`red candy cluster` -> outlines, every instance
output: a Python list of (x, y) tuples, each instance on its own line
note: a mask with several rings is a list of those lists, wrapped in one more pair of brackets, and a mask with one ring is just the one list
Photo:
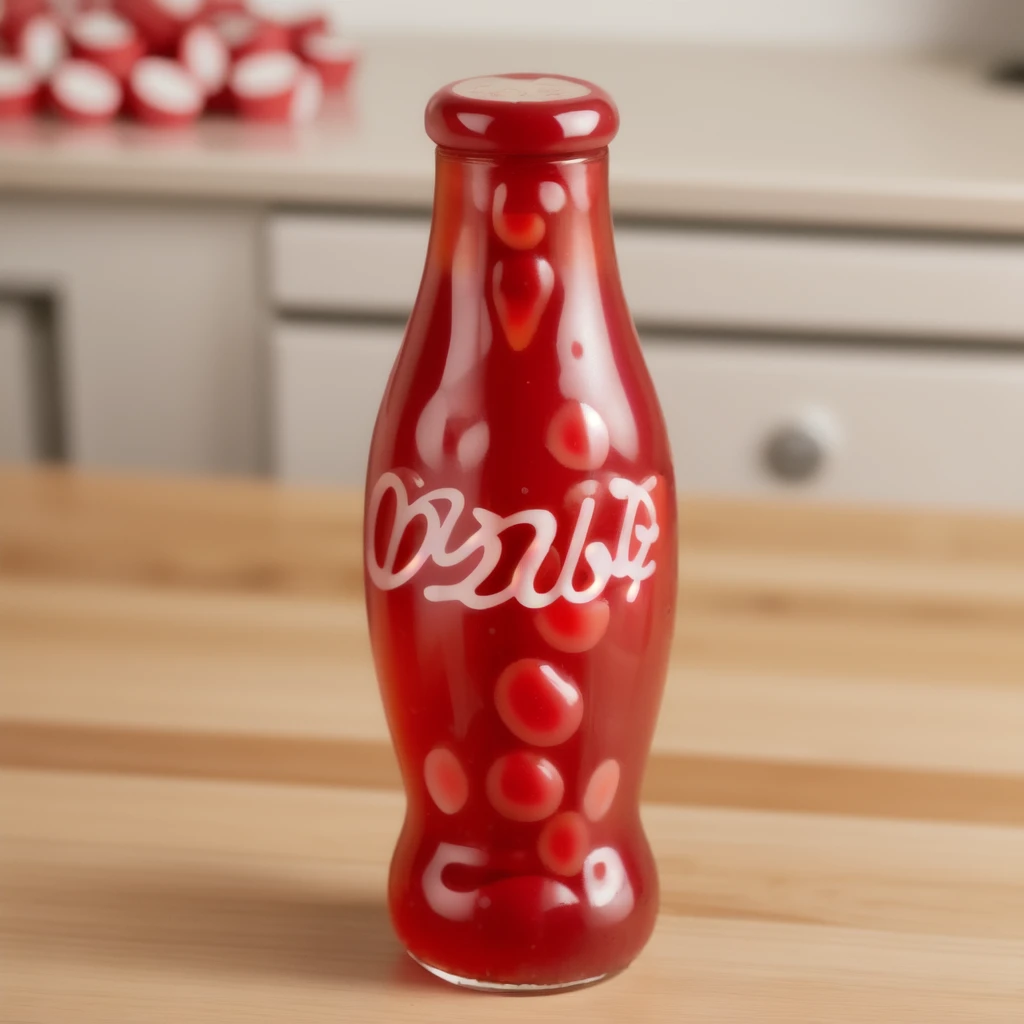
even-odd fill
[(0, 0), (0, 119), (28, 117), (46, 108), (75, 123), (101, 123), (125, 112), (143, 122), (163, 126), (188, 124), (206, 111), (235, 114), (249, 120), (302, 123), (315, 118), (325, 92), (346, 86), (357, 56), (351, 43), (330, 30), (324, 11), (276, 0), (109, 0), (79, 0), (71, 14), (57, 9), (47, 0)]

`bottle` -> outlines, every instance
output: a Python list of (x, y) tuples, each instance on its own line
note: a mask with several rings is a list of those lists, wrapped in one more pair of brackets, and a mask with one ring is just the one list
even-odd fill
[(426, 130), (437, 146), (433, 222), (421, 286), (378, 416), (369, 456), (365, 521), (366, 592), (371, 640), (385, 708), (407, 795), (407, 813), (389, 873), (389, 907), (398, 936), (416, 961), (447, 981), (481, 989), (559, 989), (594, 981), (628, 966), (650, 937), (659, 903), (656, 868), (638, 816), (641, 781), (663, 687), (674, 619), (676, 555), (674, 480), (663, 419), (622, 291), (614, 251), (607, 181), (609, 144), (619, 126), (615, 104), (601, 88), (571, 77), (516, 74), (458, 81), (434, 94), (426, 110)]

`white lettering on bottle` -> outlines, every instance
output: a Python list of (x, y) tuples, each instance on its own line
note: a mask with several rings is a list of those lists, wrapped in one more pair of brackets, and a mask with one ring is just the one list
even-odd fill
[[(372, 491), (367, 514), (369, 522), (366, 561), (371, 582), (385, 592), (406, 584), (428, 561), (439, 567), (455, 567), (477, 556), (476, 566), (457, 582), (425, 586), (423, 594), (431, 602), (457, 601), (472, 609), (489, 609), (512, 599), (529, 608), (542, 608), (561, 598), (578, 605), (597, 599), (612, 578), (630, 579), (625, 599), (635, 601), (642, 582), (653, 574), (657, 563), (646, 560), (659, 534), (655, 506), (650, 494), (657, 482), (654, 476), (639, 484), (617, 476), (608, 483), (609, 494), (624, 503), (623, 518), (614, 552), (601, 541), (586, 542), (594, 512), (598, 481), (586, 480), (579, 490), (583, 495), (563, 566), (552, 590), (538, 592), (535, 579), (556, 538), (557, 517), (547, 509), (528, 509), (503, 517), (481, 507), (471, 510), (478, 528), (460, 545), (450, 550), (451, 535), (466, 506), (465, 496), (456, 488), (437, 488), (410, 500), (404, 482), (395, 472), (382, 474)], [(502, 533), (511, 527), (524, 524), (533, 527), (534, 535), (504, 590), (482, 595), (477, 591), (498, 565), (502, 554)], [(382, 501), (390, 491), (397, 505), (391, 531), (382, 561), (378, 561), (376, 551), (377, 520)], [(407, 530), (418, 518), (423, 521), (422, 540), (405, 565), (395, 568), (400, 543)], [(593, 581), (580, 591), (572, 583), (582, 556), (592, 571)], [(636, 522), (641, 506), (649, 514), (650, 525)], [(629, 555), (634, 539), (638, 545), (636, 553)]]

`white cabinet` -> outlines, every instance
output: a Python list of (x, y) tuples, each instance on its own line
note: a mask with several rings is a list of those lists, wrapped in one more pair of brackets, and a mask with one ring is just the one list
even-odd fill
[(278, 478), (292, 482), (331, 482), (357, 488), (363, 486), (370, 440), (377, 410), (403, 335), (400, 327), (282, 323), (274, 329), (271, 346), (273, 467)]
[(712, 326), (760, 332), (842, 333), (863, 338), (1024, 342), (1024, 245), (1010, 243), (792, 234), (786, 233), (630, 227), (616, 232), (616, 247), (625, 291), (637, 322), (693, 328)]
[(282, 214), (273, 218), (269, 227), (270, 296), (278, 309), (346, 313), (354, 310), (407, 314), (418, 289), (426, 255), (430, 224), (428, 218), (357, 215), (335, 217), (313, 214)]
[(53, 389), (66, 433), (67, 457), (78, 465), (183, 472), (253, 472), (265, 467), (265, 402), (263, 381), (266, 320), (260, 269), (260, 218), (258, 210), (194, 204), (21, 200), (0, 202), (0, 293), (29, 297), (52, 310), (53, 337), (60, 373)]
[[(1024, 245), (1003, 241), (909, 239), (625, 225), (616, 234), (623, 281), (665, 413), (682, 492), (818, 498), (824, 500), (1024, 509), (1024, 460), (1017, 443), (1024, 425)], [(322, 319), (314, 327), (280, 321), (273, 337), (275, 469), (284, 478), (360, 485), (376, 409), (422, 269), (429, 227), (425, 218), (283, 214), (275, 217), (269, 231), (271, 300), (284, 315), (314, 312)], [(356, 327), (346, 321), (361, 314), (394, 316), (394, 326)]]
[[(1002, 241), (956, 241), (836, 236), (625, 225), (616, 229), (616, 251), (626, 294), (636, 323), (693, 329), (716, 327), (764, 332), (794, 331), (921, 339), (985, 340), (1024, 343), (1024, 245)], [(356, 309), (407, 314), (418, 287), (430, 230), (426, 218), (281, 214), (270, 227), (271, 294), (278, 308), (346, 313)]]
[(1018, 442), (1024, 435), (1024, 359), (1011, 352), (908, 352), (844, 348), (832, 344), (798, 345), (648, 340), (643, 347), (663, 407), (672, 446), (680, 491), (746, 496), (805, 496), (823, 500), (942, 505), (947, 507), (1024, 508), (1024, 455)]

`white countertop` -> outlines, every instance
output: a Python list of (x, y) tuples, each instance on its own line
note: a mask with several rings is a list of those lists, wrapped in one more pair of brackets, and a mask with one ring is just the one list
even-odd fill
[(449, 39), (369, 40), (351, 96), (334, 101), (317, 124), (299, 129), (262, 127), (213, 118), (185, 131), (160, 132), (128, 123), (97, 129), (74, 128), (56, 122), (0, 123), (0, 195), (38, 194), (228, 199), (278, 204), (429, 206), (433, 173), (431, 146), (421, 127), (424, 104), (436, 87), (455, 78), (490, 72), (545, 70), (591, 78), (610, 90), (619, 103), (623, 127), (612, 149), (613, 199), (618, 215), (989, 232), (1024, 232), (1024, 90), (993, 85), (976, 63), (948, 58), (844, 52), (714, 49), (651, 44), (485, 42)]

